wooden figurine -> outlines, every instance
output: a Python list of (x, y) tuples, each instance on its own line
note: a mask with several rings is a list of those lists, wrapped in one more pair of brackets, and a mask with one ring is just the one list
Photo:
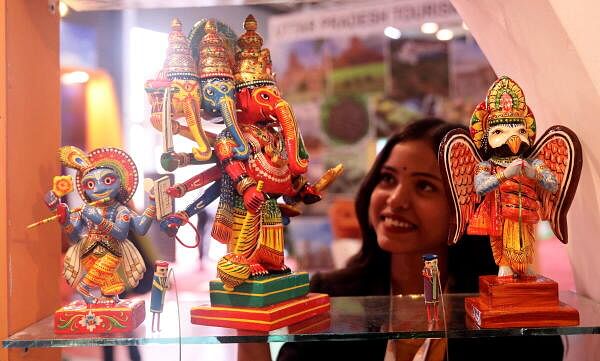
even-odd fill
[(438, 305), (441, 297), (441, 288), (438, 264), (438, 256), (434, 254), (427, 254), (422, 256), (424, 263), (424, 267), (422, 273), (424, 285), (424, 298), (426, 306), (428, 322), (430, 323), (439, 321)]
[[(150, 310), (152, 313), (152, 331), (160, 331), (160, 316), (163, 311), (165, 294), (170, 287), (169, 280), (169, 263), (158, 259), (155, 263), (155, 269), (152, 286)], [(155, 325), (155, 320), (156, 322), (156, 328)]]
[[(535, 274), (530, 266), (534, 258), (535, 227), (540, 219), (549, 221), (554, 233), (563, 243), (567, 243), (567, 230), (566, 215), (572, 201), (580, 175), (582, 164), (581, 146), (575, 134), (565, 126), (552, 126), (535, 144), (536, 129), (535, 118), (526, 103), (524, 93), (517, 83), (508, 77), (504, 76), (495, 81), (489, 90), (485, 101), (478, 105), (471, 118), (470, 133), (460, 130), (453, 131), (446, 136), (440, 147), (439, 158), (441, 168), (446, 180), (447, 191), (456, 215), (449, 234), (449, 243), (455, 243), (463, 233), (489, 236), (494, 258), (499, 267), (498, 278), (484, 277), (480, 278), (480, 292), (488, 291), (496, 295), (505, 292), (514, 292), (510, 306), (482, 312), (483, 308), (490, 306), (488, 298), (484, 297), (466, 301), (468, 310), (481, 327), (511, 325), (535, 325), (542, 311), (538, 307), (536, 317), (529, 318), (521, 313), (521, 322), (485, 319), (501, 308), (510, 312), (519, 307), (531, 307), (538, 288), (550, 287), (553, 296), (541, 303), (553, 306), (544, 311), (545, 325), (566, 322), (575, 325), (578, 321), (572, 310), (559, 306), (556, 283)], [(472, 305), (480, 301), (481, 307)]]
[[(200, 79), (197, 73), (197, 67), (192, 55), (188, 40), (182, 31), (182, 25), (179, 19), (173, 19), (169, 36), (167, 54), (163, 68), (158, 74), (156, 78), (146, 82), (145, 87), (152, 107), (151, 124), (163, 134), (163, 153), (161, 157), (161, 166), (168, 171), (172, 171), (178, 168), (192, 164), (203, 164), (212, 160), (212, 149), (209, 143), (209, 135), (204, 130), (201, 123), (201, 98)], [(174, 151), (173, 134), (179, 134), (197, 143), (190, 153), (178, 153)], [(179, 118), (185, 119), (185, 125), (178, 122)]]
[[(330, 304), (326, 295), (308, 295), (308, 274), (295, 274), (285, 265), (283, 247), (284, 243), (283, 230), (290, 217), (301, 213), (293, 206), (300, 202), (308, 204), (320, 201), (322, 192), (342, 171), (341, 165), (328, 171), (314, 186), (309, 183), (305, 175), (308, 169), (309, 159), (291, 106), (282, 98), (274, 80), (269, 50), (262, 48), (262, 37), (256, 32), (257, 22), (251, 14), (244, 23), (245, 33), (237, 39), (238, 50), (234, 57), (229, 57), (227, 42), (216, 26), (219, 22), (210, 20), (204, 21), (204, 33), (200, 40), (196, 26), (189, 38), (199, 40), (198, 44), (190, 44), (191, 48), (198, 47), (198, 76), (201, 80), (203, 117), (223, 120), (226, 128), (213, 139), (209, 137), (215, 158), (215, 165), (182, 183), (170, 187), (165, 191), (174, 198), (208, 184), (206, 191), (184, 210), (165, 217), (161, 220), (161, 230), (174, 237), (180, 226), (209, 203), (220, 197), (212, 233), (214, 238), (227, 245), (227, 254), (218, 261), (217, 274), (220, 280), (211, 282), (211, 306), (192, 308), (192, 322), (238, 328), (269, 329), (283, 325), (277, 318), (284, 317), (286, 325), (327, 311)], [(253, 307), (254, 312), (248, 312), (248, 307)]]
[(65, 256), (63, 274), (66, 280), (81, 296), (84, 302), (77, 301), (57, 311), (55, 315), (55, 332), (60, 333), (109, 333), (129, 331), (144, 321), (144, 301), (120, 301), (118, 296), (128, 287), (135, 287), (145, 272), (144, 262), (139, 252), (127, 237), (130, 230), (138, 234), (146, 234), (155, 216), (155, 207), (152, 203), (140, 216), (126, 206), (138, 185), (138, 173), (133, 161), (124, 151), (114, 148), (99, 148), (87, 154), (72, 145), (59, 148), (60, 160), (65, 166), (76, 170), (76, 189), (85, 203), (83, 207), (70, 210), (67, 204), (59, 200), (69, 188), (64, 178), (60, 187), (56, 185), (45, 196), (46, 205), (57, 214), (55, 218), (74, 244), (70, 247)]

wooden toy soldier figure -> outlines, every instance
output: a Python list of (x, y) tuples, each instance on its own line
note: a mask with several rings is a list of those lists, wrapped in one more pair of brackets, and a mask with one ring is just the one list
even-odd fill
[[(151, 293), (151, 297), (150, 310), (153, 314), (152, 319), (152, 331), (160, 331), (160, 315), (163, 311), (165, 294), (170, 285), (168, 280), (169, 272), (169, 263), (158, 259), (155, 263), (155, 269)], [(156, 329), (155, 326), (155, 319), (156, 321)]]
[(434, 254), (426, 254), (422, 256), (424, 263), (424, 267), (422, 272), (424, 285), (424, 296), (427, 312), (428, 322), (439, 322), (438, 306), (440, 295), (440, 281), (438, 265), (438, 256)]

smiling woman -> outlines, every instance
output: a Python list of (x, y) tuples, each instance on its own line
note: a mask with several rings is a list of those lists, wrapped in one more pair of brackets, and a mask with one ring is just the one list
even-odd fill
[[(436, 253), (439, 257), (442, 288), (449, 292), (478, 292), (478, 275), (497, 273), (498, 269), (494, 262), (487, 240), (481, 237), (463, 237), (456, 246), (449, 247), (446, 242), (451, 216), (437, 161), (437, 150), (442, 139), (448, 132), (463, 126), (447, 123), (438, 119), (424, 119), (407, 125), (403, 130), (390, 138), (377, 157), (370, 171), (363, 181), (356, 200), (356, 211), (363, 238), (362, 249), (348, 263), (346, 268), (325, 274), (316, 274), (310, 281), (311, 292), (321, 292), (336, 296), (358, 296), (423, 293), (422, 254)], [(414, 360), (418, 351), (426, 347), (424, 360), (444, 360), (447, 354), (450, 360), (508, 359), (515, 360), (528, 360), (533, 359), (562, 360), (562, 343), (559, 337), (514, 337), (510, 338), (480, 338), (473, 340), (450, 339), (447, 347), (444, 340), (433, 340), (424, 346), (423, 340), (331, 342), (287, 343), (281, 349), (278, 360), (329, 360), (333, 354), (338, 360)], [(241, 346), (239, 359), (249, 359), (250, 354)], [(369, 325), (376, 333), (381, 325)]]

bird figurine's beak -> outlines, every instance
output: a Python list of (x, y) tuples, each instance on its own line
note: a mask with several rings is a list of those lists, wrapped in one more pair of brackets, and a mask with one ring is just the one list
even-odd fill
[(506, 142), (512, 152), (516, 155), (517, 154), (520, 147), (522, 141), (521, 140), (519, 136), (515, 135), (512, 135)]

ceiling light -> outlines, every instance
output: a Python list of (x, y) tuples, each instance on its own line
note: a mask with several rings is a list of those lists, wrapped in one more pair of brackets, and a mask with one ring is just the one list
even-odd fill
[(401, 31), (398, 29), (394, 27), (389, 26), (384, 29), (384, 34), (388, 37), (392, 39), (399, 39), (401, 36)]
[(62, 74), (61, 77), (61, 82), (64, 84), (77, 84), (86, 83), (89, 79), (90, 77), (88, 73), (83, 71), (73, 71), (75, 72), (70, 72)]
[(449, 29), (440, 29), (436, 34), (436, 38), (441, 41), (447, 41), (452, 39), (454, 35), (453, 31)]
[(426, 22), (421, 25), (421, 32), (425, 33), (426, 34), (432, 34), (436, 33), (437, 30), (438, 32), (439, 27), (437, 23), (433, 22)]
[(60, 1), (59, 4), (59, 13), (61, 18), (66, 16), (69, 12), (69, 8), (67, 4), (62, 1)]

